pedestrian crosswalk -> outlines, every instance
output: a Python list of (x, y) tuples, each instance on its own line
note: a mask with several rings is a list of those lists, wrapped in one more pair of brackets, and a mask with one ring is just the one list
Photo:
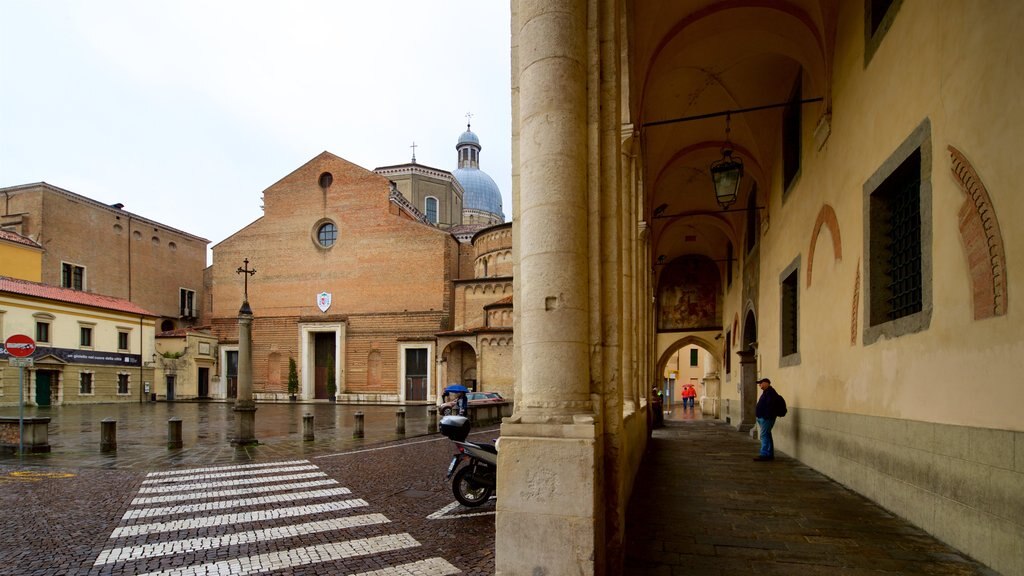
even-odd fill
[[(416, 559), (419, 543), (408, 533), (387, 529), (389, 518), (368, 510), (369, 503), (353, 494), (306, 460), (283, 462), (211, 467), (150, 473), (110, 537), (112, 544), (101, 551), (93, 564), (106, 570), (151, 576), (222, 575), (246, 575), (280, 571), (301, 574), (301, 567), (332, 563), (330, 573), (357, 576), (451, 575), (461, 571), (441, 557)], [(346, 560), (373, 558), (372, 570), (360, 570), (367, 562), (356, 562), (346, 571)]]

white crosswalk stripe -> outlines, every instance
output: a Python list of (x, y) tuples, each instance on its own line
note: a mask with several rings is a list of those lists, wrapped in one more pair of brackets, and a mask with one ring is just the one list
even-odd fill
[(293, 480), (299, 480), (327, 476), (322, 472), (308, 472), (308, 473), (284, 475), (262, 476), (244, 479), (237, 479), (221, 480), (210, 482), (195, 482), (148, 487), (144, 487), (139, 490), (140, 494), (170, 493), (181, 491), (191, 491), (230, 486), (238, 486), (253, 485)]
[(192, 492), (159, 496), (134, 498), (132, 505), (150, 504), (202, 499), (218, 498), (265, 492), (276, 492), (286, 490), (293, 490), (338, 484), (332, 479), (304, 482), (253, 487), (207, 492)]
[[(380, 513), (351, 514), (369, 505), (365, 500), (353, 497), (350, 489), (343, 487), (306, 460), (212, 467), (150, 473), (110, 538), (120, 542), (100, 552), (93, 564), (107, 571), (159, 576), (212, 574), (223, 575), (244, 575), (286, 570), (292, 573), (301, 567), (333, 562), (331, 572), (356, 576), (410, 576), (459, 574), (460, 570), (441, 557), (422, 558), (422, 552), (405, 552), (405, 563), (388, 564), (396, 559), (396, 551), (417, 549), (421, 544), (408, 533), (384, 534), (380, 527), (392, 522)], [(361, 560), (364, 572), (340, 569), (346, 559), (371, 558), (380, 568), (365, 572), (366, 560)], [(345, 538), (344, 532), (363, 529), (373, 536)], [(139, 522), (154, 517), (166, 517), (157, 522)], [(280, 505), (300, 502), (304, 504), (288, 506)]]

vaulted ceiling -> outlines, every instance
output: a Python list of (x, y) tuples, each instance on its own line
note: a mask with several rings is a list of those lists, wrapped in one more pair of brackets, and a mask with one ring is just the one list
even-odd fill
[[(729, 114), (729, 141), (746, 168), (738, 200), (727, 213), (717, 204), (708, 167), (721, 158), (726, 136), (727, 117), (721, 113), (787, 102), (792, 96), (798, 77), (802, 77), (800, 98), (823, 98), (822, 102), (803, 106), (804, 118), (818, 118), (828, 107), (829, 64), (838, 4), (828, 0), (725, 0), (678, 0), (634, 1), (630, 5), (629, 115), (640, 131), (648, 215), (652, 224), (652, 264), (667, 263), (682, 255), (701, 254), (721, 263), (725, 261), (730, 241), (737, 255), (744, 242), (745, 211), (751, 192), (757, 190), (756, 206), (765, 206), (765, 195), (780, 178), (783, 108)], [(662, 123), (707, 114), (709, 118)]]

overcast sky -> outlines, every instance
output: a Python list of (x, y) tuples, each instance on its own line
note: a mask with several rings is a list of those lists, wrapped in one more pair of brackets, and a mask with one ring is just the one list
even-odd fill
[(472, 128), (482, 143), (481, 166), (501, 188), (506, 221), (511, 218), (509, 1), (505, 0), (239, 1), (0, 1), (0, 187), (43, 181), (105, 203), (123, 203), (128, 211), (205, 238), (214, 245), (260, 216), (261, 191), (325, 150), (368, 169), (410, 161), (414, 141), (418, 163), (446, 170), (456, 169), (455, 143), (466, 127), (466, 112), (472, 112)]

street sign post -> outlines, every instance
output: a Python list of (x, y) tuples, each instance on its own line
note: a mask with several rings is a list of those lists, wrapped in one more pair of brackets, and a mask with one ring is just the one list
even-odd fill
[(24, 435), (24, 367), (33, 365), (32, 355), (36, 349), (36, 343), (31, 337), (23, 334), (13, 334), (5, 340), (4, 346), (8, 354), (8, 365), (19, 366), (19, 457), (23, 459), (24, 453), (23, 439)]

